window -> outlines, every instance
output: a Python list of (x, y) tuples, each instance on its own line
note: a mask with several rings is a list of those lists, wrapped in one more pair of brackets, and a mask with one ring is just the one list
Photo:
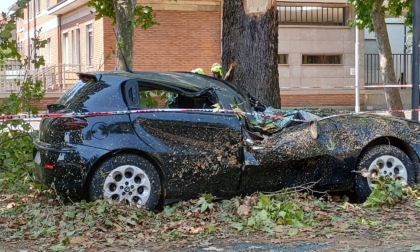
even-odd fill
[(303, 65), (320, 64), (325, 64), (329, 65), (334, 64), (342, 64), (342, 55), (302, 55), (302, 63)]
[(24, 21), (22, 18), (17, 17), (17, 22), (16, 20), (17, 24), (18, 31), (23, 29)]
[(87, 56), (86, 62), (88, 66), (93, 66), (93, 52), (94, 48), (93, 41), (93, 28), (92, 24), (90, 24), (86, 26), (86, 58)]
[(300, 6), (295, 5), (291, 6), (277, 6), (279, 22), (280, 25), (307, 25), (330, 26), (346, 26), (346, 22), (348, 18), (349, 13), (348, 7), (342, 7), (320, 6)]
[(71, 64), (75, 64), (75, 30), (71, 30)]
[(50, 6), (50, 0), (46, 0), (46, 7), (49, 8)]
[(279, 64), (288, 64), (288, 56), (290, 55), (286, 54), (280, 54), (278, 55), (279, 57)]
[(213, 108), (212, 105), (214, 104), (211, 93), (205, 93), (198, 96), (187, 96), (179, 94), (175, 92), (168, 91), (156, 88), (144, 87), (141, 86), (139, 95), (140, 101), (140, 106), (142, 109), (151, 108), (193, 108), (198, 109)]
[(76, 71), (80, 71), (80, 33), (80, 29), (76, 29), (72, 31), (72, 64), (74, 64), (75, 65)]
[(34, 8), (33, 1), (31, 1), (28, 3), (29, 7), (28, 11), (29, 13), (29, 18), (30, 20), (33, 16)]
[(38, 14), (40, 13), (41, 7), (41, 0), (34, 0), (35, 2), (35, 13)]
[(34, 66), (33, 60), (35, 59), (35, 54), (34, 45), (35, 44), (31, 43), (28, 45), (30, 46), (29, 51), (30, 49), (29, 54), (29, 59), (30, 63), (29, 68), (31, 69), (35, 69)]
[(67, 65), (68, 63), (69, 65), (69, 42), (68, 33), (64, 33), (63, 36), (63, 40), (62, 44), (63, 48), (63, 63)]
[(52, 65), (51, 58), (51, 38), (47, 38), (45, 49), (46, 51), (46, 56), (45, 60), (46, 62), (46, 66), (50, 66)]

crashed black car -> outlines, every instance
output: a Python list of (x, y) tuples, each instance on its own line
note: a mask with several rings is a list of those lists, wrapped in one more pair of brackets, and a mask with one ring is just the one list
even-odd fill
[(283, 188), (313, 183), (318, 190), (339, 191), (354, 191), (360, 201), (365, 200), (371, 192), (370, 186), (375, 176), (401, 180), (409, 186), (419, 180), (420, 124), (404, 119), (376, 115), (350, 114), (331, 116), (300, 110), (277, 110), (264, 106), (243, 89), (231, 83), (194, 73), (120, 72), (79, 73), (79, 82), (54, 104), (48, 106), (49, 113), (60, 116), (43, 119), (40, 125), (39, 138), (35, 140), (34, 158), (38, 180), (71, 198), (94, 200), (104, 198), (110, 201), (124, 202), (153, 209), (161, 205), (168, 199), (188, 199), (207, 192), (219, 197), (250, 194), (259, 191), (276, 191)]

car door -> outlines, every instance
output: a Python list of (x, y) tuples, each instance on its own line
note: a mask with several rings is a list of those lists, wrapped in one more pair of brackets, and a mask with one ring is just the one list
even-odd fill
[(158, 87), (143, 86), (139, 83), (139, 93), (141, 108), (140, 113), (131, 114), (131, 120), (138, 137), (154, 150), (152, 154), (158, 161), (163, 169), (168, 191), (179, 195), (167, 195), (167, 197), (193, 197), (203, 193), (211, 193), (215, 195), (234, 193), (238, 191), (241, 169), (242, 158), (240, 154), (241, 142), (241, 128), (238, 120), (235, 115), (231, 115), (213, 112), (211, 104), (215, 102), (216, 97), (212, 94), (212, 101), (209, 101), (209, 94), (189, 97), (173, 91), (169, 91)]

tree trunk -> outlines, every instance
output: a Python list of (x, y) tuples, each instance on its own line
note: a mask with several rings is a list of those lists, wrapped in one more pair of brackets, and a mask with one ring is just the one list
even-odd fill
[(270, 106), (280, 108), (281, 104), (280, 99), (279, 77), (278, 70), (278, 29), (277, 6), (275, 0), (224, 0), (223, 7), (222, 56), (222, 65), (225, 72), (234, 60), (237, 64), (232, 82), (236, 83), (243, 87), (260, 101)]
[[(377, 43), (379, 51), (380, 64), (382, 79), (385, 85), (395, 85), (397, 82), (395, 74), (392, 53), (388, 37), (387, 28), (385, 21), (385, 16), (381, 11), (381, 7), (383, 3), (383, 0), (378, 0), (376, 4), (374, 4), (370, 13), (372, 20), (373, 25), (376, 36)], [(393, 88), (385, 87), (385, 96), (388, 110), (402, 110), (403, 106), (398, 88)], [(391, 112), (392, 115), (396, 116), (405, 117), (404, 112)]]
[(134, 21), (134, 11), (137, 1), (138, 0), (114, 0), (114, 6), (116, 21), (116, 35), (117, 39), (116, 50), (116, 70), (130, 70), (132, 67), (133, 57), (132, 59), (133, 51)]

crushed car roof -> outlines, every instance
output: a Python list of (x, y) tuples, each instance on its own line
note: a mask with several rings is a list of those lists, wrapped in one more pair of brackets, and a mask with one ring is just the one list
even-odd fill
[(125, 79), (136, 79), (152, 83), (169, 85), (185, 89), (190, 89), (201, 90), (210, 87), (223, 87), (227, 84), (223, 82), (205, 75), (203, 75), (187, 72), (163, 72), (141, 71), (132, 72), (120, 71), (105, 71), (101, 72), (97, 72), (79, 73), (79, 78), (90, 76), (95, 76), (99, 80), (107, 76), (112, 77), (119, 77)]

